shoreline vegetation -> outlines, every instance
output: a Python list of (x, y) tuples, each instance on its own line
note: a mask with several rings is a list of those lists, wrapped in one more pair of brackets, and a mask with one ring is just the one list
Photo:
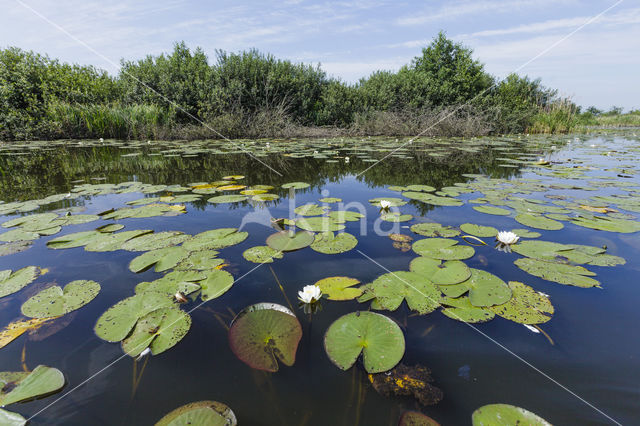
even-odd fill
[(522, 133), (565, 133), (589, 126), (640, 126), (640, 109), (625, 114), (614, 106), (608, 113), (591, 107), (584, 111), (569, 99), (558, 96), (558, 91), (542, 86), (541, 81), (513, 74), (501, 81), (486, 72), (483, 65), (474, 58), (472, 50), (449, 39), (442, 31), (420, 54), (396, 72), (378, 71), (352, 85), (328, 76), (321, 67), (282, 60), (255, 50), (232, 53), (218, 51), (212, 64), (200, 47), (192, 51), (182, 42), (176, 44), (172, 53), (152, 56), (136, 61), (122, 61), (119, 75), (113, 76), (93, 66), (70, 65), (42, 55), (12, 47), (0, 50), (0, 141), (44, 139), (81, 139), (98, 138), (171, 140), (178, 139), (329, 137), (346, 136), (473, 136)]

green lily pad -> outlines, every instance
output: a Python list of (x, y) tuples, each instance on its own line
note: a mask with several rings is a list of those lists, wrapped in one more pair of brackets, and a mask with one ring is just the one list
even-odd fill
[(415, 185), (408, 185), (406, 188), (407, 191), (430, 192), (433, 192), (437, 189), (433, 187), (428, 185), (419, 185), (413, 184)]
[(512, 292), (509, 286), (500, 278), (486, 271), (471, 268), (471, 277), (460, 285), (465, 285), (469, 290), (469, 299), (471, 304), (478, 307), (486, 307), (503, 304), (510, 300), (512, 296)]
[(178, 245), (190, 238), (190, 235), (184, 234), (182, 232), (174, 231), (166, 231), (164, 232), (152, 233), (133, 238), (124, 243), (121, 248), (124, 250), (133, 251), (148, 251)]
[(554, 308), (548, 297), (536, 291), (532, 288), (520, 282), (510, 281), (508, 284), (512, 291), (513, 295), (511, 299), (503, 305), (489, 307), (495, 314), (509, 320), (522, 324), (539, 324), (549, 321), (554, 312)]
[(304, 189), (309, 187), (310, 186), (308, 183), (302, 182), (289, 182), (291, 183), (286, 183), (280, 186), (283, 187), (281, 188), (288, 189), (292, 188), (295, 189)]
[(4, 406), (15, 403), (31, 399), (58, 391), (64, 386), (65, 382), (64, 376), (60, 370), (42, 365), (38, 365), (32, 372), (0, 372), (0, 406)]
[(260, 264), (265, 263), (272, 263), (274, 259), (280, 259), (283, 257), (283, 253), (268, 246), (257, 246), (248, 249), (243, 252), (243, 257), (248, 261)]
[(224, 263), (224, 259), (217, 258), (218, 251), (214, 250), (204, 250), (202, 251), (192, 252), (173, 269), (182, 271), (187, 270), (197, 270), (201, 271), (214, 269)]
[(358, 221), (365, 216), (359, 212), (351, 211), (331, 211), (328, 215), (329, 218), (336, 223), (343, 223), (349, 221)]
[(136, 285), (135, 290), (135, 294), (149, 292), (162, 293), (169, 297), (173, 298), (175, 294), (179, 292), (186, 296), (200, 290), (199, 282), (207, 278), (207, 275), (199, 271), (173, 271), (156, 280), (149, 282), (141, 282)]
[(577, 264), (587, 264), (599, 266), (612, 266), (625, 264), (627, 262), (623, 258), (616, 256), (605, 254), (605, 249), (599, 247), (573, 244), (563, 244), (545, 241), (524, 241), (520, 243), (512, 246), (512, 250), (524, 256), (528, 257), (552, 262), (561, 263), (571, 262)]
[(588, 228), (605, 231), (621, 233), (632, 233), (640, 231), (640, 222), (635, 220), (622, 219), (600, 216), (593, 216), (591, 217), (581, 216), (576, 218), (571, 219), (571, 222), (576, 225)]
[(411, 226), (411, 231), (420, 235), (431, 237), (442, 237), (446, 238), (455, 237), (460, 235), (460, 231), (452, 228), (448, 226), (444, 226), (438, 223), (420, 223)]
[(237, 426), (237, 421), (236, 416), (228, 406), (222, 403), (214, 401), (200, 401), (187, 404), (176, 409), (167, 414), (159, 421), (154, 426), (203, 425), (212, 426)]
[(358, 301), (364, 301), (375, 297), (376, 305), (376, 309), (384, 309), (394, 311), (406, 300), (409, 308), (423, 314), (427, 314), (437, 309), (440, 305), (441, 293), (431, 282), (422, 275), (414, 272), (404, 271), (397, 271), (383, 274), (365, 287), (366, 292)]
[(208, 199), (207, 198), (207, 202), (215, 204), (228, 203), (235, 203), (244, 201), (248, 200), (248, 197), (244, 195), (222, 195), (218, 196), (215, 196)]
[(480, 206), (473, 206), (472, 208), (477, 211), (482, 213), (496, 215), (507, 216), (511, 214), (511, 211), (503, 208), (492, 206), (482, 205)]
[(17, 413), (12, 412), (0, 409), (0, 423), (4, 426), (22, 426), (26, 425), (27, 421), (24, 417)]
[(58, 218), (58, 215), (54, 213), (41, 213), (39, 214), (35, 214), (24, 216), (19, 217), (3, 222), (0, 226), (7, 228), (18, 226), (23, 226), (27, 224), (30, 224), (37, 229), (50, 227), (50, 222)]
[(385, 212), (387, 213), (382, 213), (380, 216), (381, 219), (388, 222), (396, 222), (394, 223), (410, 221), (414, 217), (410, 214), (402, 214), (394, 212)]
[(0, 234), (0, 241), (11, 243), (11, 242), (26, 241), (32, 241), (40, 238), (40, 234), (36, 232), (26, 231), (20, 228), (17, 228)]
[(600, 287), (600, 283), (596, 280), (589, 277), (597, 275), (581, 266), (562, 264), (537, 259), (525, 258), (521, 258), (514, 262), (519, 268), (530, 274), (544, 279), (562, 284), (576, 286), (585, 288), (594, 287)]
[(319, 201), (323, 203), (338, 203), (344, 201), (340, 198), (330, 197), (326, 197), (318, 200)]
[(220, 249), (238, 244), (246, 239), (248, 236), (248, 232), (240, 232), (235, 228), (219, 228), (200, 233), (193, 236), (182, 244), (182, 247), (190, 251), (213, 250)]
[(338, 231), (342, 230), (346, 227), (342, 224), (337, 223), (328, 217), (306, 217), (304, 218), (296, 219), (295, 224), (298, 227), (305, 230), (313, 232), (323, 232)]
[(97, 282), (89, 280), (77, 280), (69, 283), (63, 288), (57, 286), (53, 286), (41, 291), (29, 299), (22, 305), (21, 310), (22, 314), (28, 317), (35, 318), (44, 318), (61, 316), (78, 309), (85, 305), (95, 298), (99, 293), (101, 288)]
[(538, 238), (542, 235), (539, 232), (531, 231), (527, 229), (514, 229), (510, 231), (514, 233), (517, 235), (522, 238)]
[(429, 204), (439, 206), (462, 206), (464, 203), (460, 200), (455, 198), (438, 196), (433, 194), (422, 192), (417, 192), (409, 191), (407, 192), (403, 192), (402, 195), (408, 198), (423, 202)]
[(490, 404), (481, 407), (475, 410), (472, 415), (472, 426), (518, 425), (537, 426), (551, 426), (550, 423), (533, 413), (522, 408), (506, 404)]
[(48, 247), (54, 249), (59, 249), (74, 248), (84, 246), (89, 243), (95, 239), (99, 238), (102, 233), (96, 230), (90, 231), (85, 231), (64, 235), (53, 239), (48, 241), (47, 244)]
[(523, 225), (538, 229), (549, 230), (558, 230), (563, 229), (564, 225), (560, 222), (546, 217), (541, 215), (536, 215), (527, 213), (523, 213), (515, 216), (515, 220)]
[(24, 251), (28, 249), (32, 246), (32, 241), (19, 241), (17, 242), (8, 243), (4, 244), (0, 244), (0, 257), (3, 256), (19, 253)]
[(96, 228), (95, 232), (96, 231), (104, 233), (110, 233), (115, 232), (124, 228), (124, 225), (115, 223), (111, 224), (103, 225), (103, 226)]
[(496, 228), (489, 226), (476, 225), (474, 224), (466, 223), (461, 225), (460, 224), (460, 229), (464, 232), (471, 235), (478, 237), (494, 237), (498, 234), (498, 230)]
[(95, 333), (102, 339), (111, 342), (118, 342), (126, 338), (134, 327), (139, 319), (149, 313), (160, 308), (173, 306), (174, 302), (164, 294), (155, 292), (142, 292), (119, 302), (110, 308), (100, 316), (94, 328)]
[(343, 232), (336, 235), (332, 232), (326, 232), (324, 233), (316, 234), (314, 242), (310, 245), (312, 250), (325, 254), (337, 254), (349, 251), (355, 247), (359, 241), (351, 234)]
[(410, 264), (410, 270), (423, 276), (436, 285), (451, 285), (460, 283), (467, 280), (471, 275), (471, 271), (465, 263), (457, 260), (450, 260), (443, 263), (439, 260), (426, 257), (419, 257), (412, 260)]
[(309, 203), (295, 208), (294, 211), (297, 215), (306, 216), (317, 216), (321, 215), (325, 213), (325, 208), (322, 207), (314, 203)]
[(448, 317), (462, 322), (471, 323), (479, 323), (488, 321), (494, 318), (495, 314), (490, 309), (475, 306), (470, 302), (469, 297), (449, 298), (450, 297), (444, 299), (442, 303), (444, 306), (441, 312)]
[(346, 314), (333, 322), (326, 332), (324, 340), (325, 349), (331, 361), (342, 370), (347, 370), (354, 364), (361, 353), (363, 354), (364, 368), (369, 373), (377, 373), (390, 370), (398, 364), (404, 355), (405, 347), (405, 342), (403, 334), (399, 326), (386, 316), (366, 311)]
[(11, 270), (4, 270), (0, 271), (0, 298), (14, 293), (20, 290), (36, 279), (40, 273), (40, 268), (33, 266), (28, 266), (12, 273)]
[(150, 312), (140, 318), (137, 322), (132, 332), (126, 339), (122, 341), (122, 347), (124, 352), (133, 357), (136, 357), (144, 350), (148, 347), (153, 355), (157, 355), (169, 349), (177, 344), (189, 331), (191, 324), (191, 319), (189, 315), (177, 307), (173, 306), (158, 309)]
[(109, 234), (101, 233), (85, 245), (85, 251), (98, 252), (102, 252), (120, 250), (123, 244), (129, 240), (146, 234), (154, 232), (150, 230), (133, 230), (131, 231), (125, 231)]
[(251, 200), (262, 202), (268, 201), (272, 201), (276, 200), (280, 198), (278, 195), (274, 194), (257, 194), (259, 195), (254, 195)]
[(306, 231), (300, 231), (295, 233), (288, 231), (280, 231), (269, 236), (266, 241), (267, 245), (273, 249), (280, 252), (293, 251), (309, 246), (314, 242), (314, 234)]
[(341, 276), (334, 277), (330, 277), (319, 280), (314, 284), (321, 289), (322, 293), (327, 295), (329, 300), (337, 300), (341, 301), (354, 299), (362, 295), (364, 289), (360, 288), (354, 288), (353, 286), (357, 285), (361, 282), (358, 279)]
[(189, 256), (189, 251), (182, 247), (178, 246), (173, 246), (154, 250), (143, 253), (132, 260), (129, 264), (129, 268), (131, 271), (136, 273), (144, 271), (155, 265), (155, 272), (161, 272), (173, 268), (179, 264), (183, 260)]
[(207, 273), (207, 278), (204, 280), (199, 282), (201, 289), (201, 299), (205, 301), (217, 298), (228, 291), (233, 285), (235, 281), (233, 277), (229, 272), (222, 270), (213, 270)]
[(475, 253), (474, 247), (469, 246), (462, 246), (458, 245), (456, 240), (441, 238), (429, 238), (415, 241), (411, 248), (417, 253), (423, 256), (443, 260), (463, 260), (472, 257)]
[(234, 320), (229, 331), (229, 340), (232, 351), (239, 359), (251, 367), (256, 369), (275, 372), (279, 369), (278, 360), (289, 367), (294, 364), (298, 345), (302, 336), (302, 327), (293, 312), (283, 306), (271, 303), (259, 303), (246, 308), (239, 313)]

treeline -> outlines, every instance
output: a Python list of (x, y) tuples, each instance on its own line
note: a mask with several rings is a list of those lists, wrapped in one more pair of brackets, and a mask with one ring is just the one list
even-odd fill
[(153, 139), (231, 137), (268, 137), (362, 135), (474, 135), (525, 132), (560, 132), (570, 130), (576, 123), (579, 110), (572, 102), (558, 97), (556, 91), (542, 86), (540, 81), (513, 74), (501, 81), (486, 72), (482, 64), (473, 58), (471, 50), (440, 33), (416, 58), (396, 72), (378, 71), (352, 85), (328, 76), (321, 67), (282, 60), (255, 50), (233, 53), (217, 51), (213, 63), (200, 48), (191, 51), (183, 42), (176, 44), (172, 53), (133, 61), (123, 61), (118, 75), (114, 76), (92, 66), (69, 65), (42, 55), (11, 47), (0, 51), (0, 140), (14, 140), (66, 138), (116, 138)]

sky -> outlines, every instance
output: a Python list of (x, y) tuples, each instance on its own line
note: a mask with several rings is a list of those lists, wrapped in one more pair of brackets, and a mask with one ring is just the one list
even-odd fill
[(513, 72), (542, 80), (545, 86), (554, 88), (580, 105), (607, 109), (615, 105), (625, 109), (640, 108), (640, 0), (475, 0), (423, 1), (384, 0), (326, 1), (288, 0), (237, 1), (139, 0), (0, 0), (0, 48), (14, 46), (48, 55), (66, 62), (94, 65), (116, 74), (121, 59), (132, 60), (171, 51), (175, 42), (184, 40), (190, 48), (201, 47), (213, 63), (216, 49), (234, 52), (254, 48), (284, 59), (320, 65), (328, 74), (347, 82), (355, 82), (376, 70), (395, 70), (411, 61), (442, 30), (451, 38), (473, 49), (475, 57), (483, 63), (487, 71), (501, 79)]

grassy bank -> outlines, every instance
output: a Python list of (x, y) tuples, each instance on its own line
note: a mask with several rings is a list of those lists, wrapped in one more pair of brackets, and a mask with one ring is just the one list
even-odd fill
[(252, 50), (236, 53), (218, 51), (212, 64), (201, 49), (191, 50), (179, 42), (172, 53), (133, 61), (123, 61), (119, 74), (114, 76), (94, 67), (65, 64), (45, 56), (11, 47), (0, 51), (0, 140), (18, 140), (72, 138), (163, 139), (187, 139), (224, 137), (277, 137), (363, 135), (399, 135), (466, 136), (526, 132), (570, 132), (578, 122), (577, 108), (572, 102), (558, 97), (556, 91), (542, 86), (540, 81), (513, 74), (502, 81), (486, 72), (471, 50), (440, 33), (420, 54), (396, 72), (378, 71), (352, 85), (330, 77), (318, 66), (296, 63)]

